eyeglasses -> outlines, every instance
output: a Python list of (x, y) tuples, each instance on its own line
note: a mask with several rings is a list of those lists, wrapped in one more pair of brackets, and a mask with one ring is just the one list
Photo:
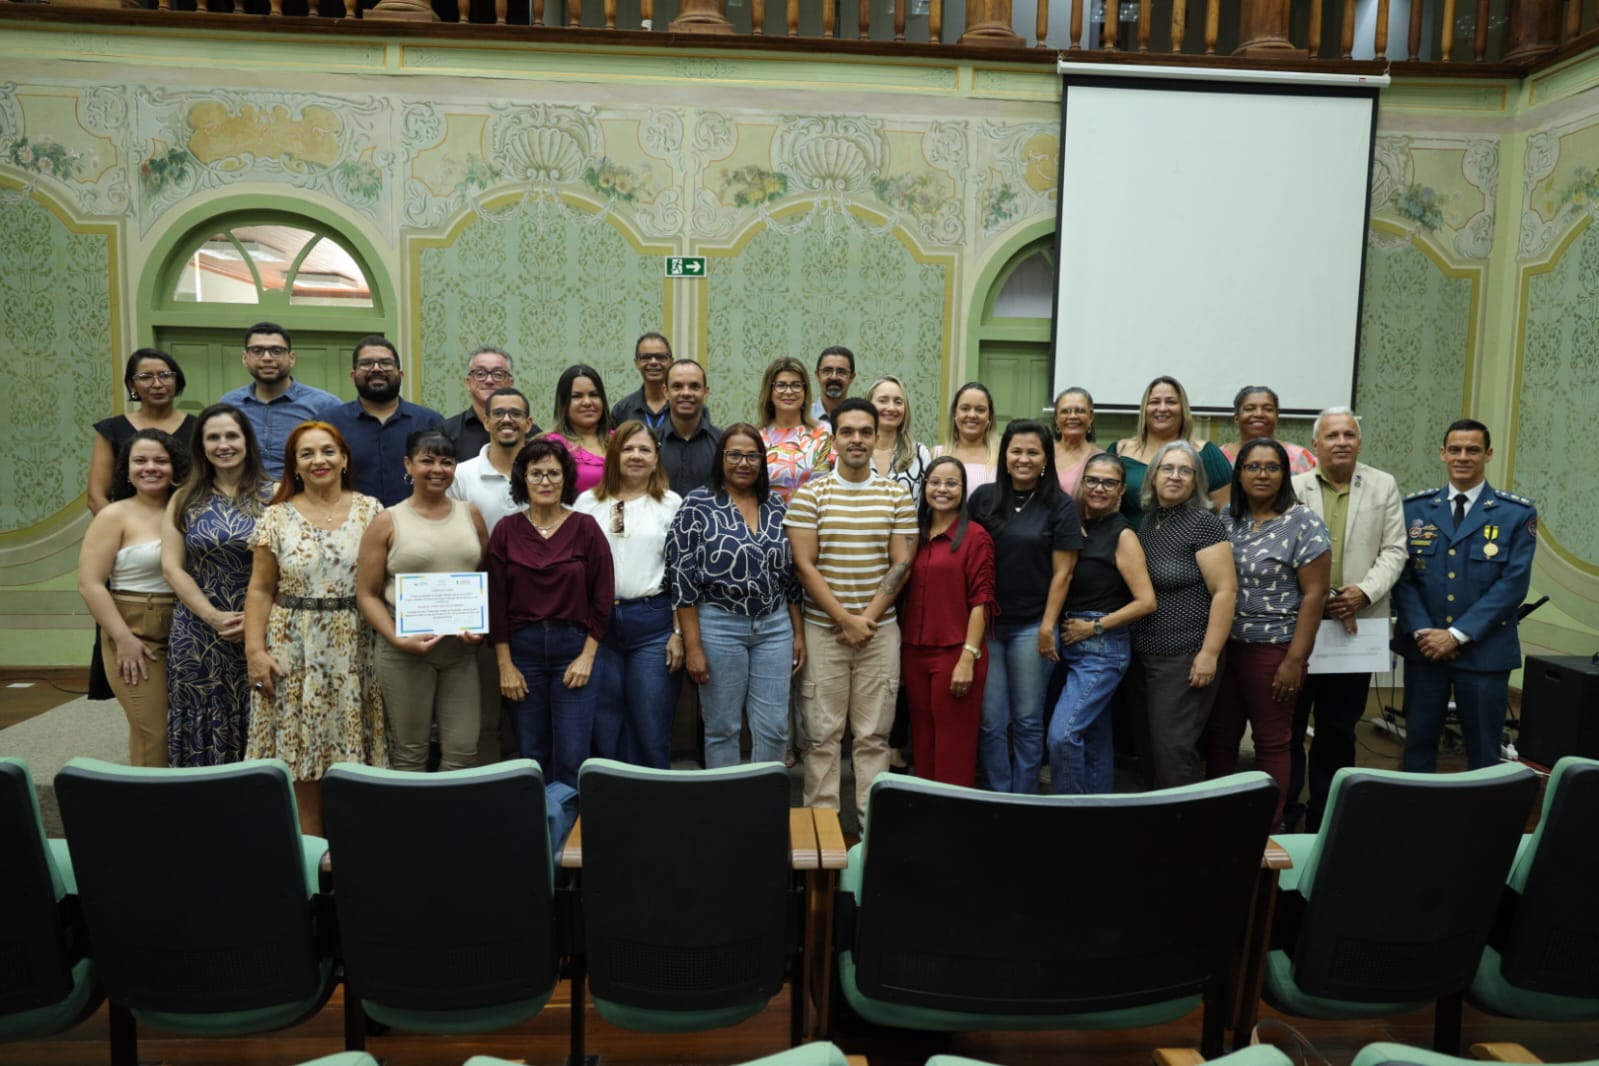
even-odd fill
[(764, 461), (765, 456), (758, 452), (739, 452), (729, 451), (724, 453), (724, 462), (730, 465), (735, 466), (757, 465)]
[(564, 479), (561, 470), (537, 469), (528, 469), (525, 474), (525, 480), (532, 483), (544, 482), (555, 483)]
[(1185, 481), (1195, 478), (1195, 470), (1191, 467), (1169, 464), (1163, 464), (1157, 468), (1157, 473), (1161, 476)]
[(1275, 462), (1250, 462), (1242, 465), (1241, 469), (1248, 474), (1255, 475), (1263, 473), (1270, 474), (1276, 474), (1281, 473), (1283, 469), (1282, 464)]
[(282, 346), (266, 346), (256, 345), (246, 347), (245, 351), (251, 356), (257, 358), (269, 356), (276, 358), (282, 358), (289, 354), (290, 349)]
[(1058, 416), (1086, 416), (1092, 413), (1088, 408), (1082, 407), (1063, 407), (1056, 412)]
[(132, 380), (139, 384), (148, 386), (158, 381), (164, 384), (172, 382), (178, 377), (174, 371), (162, 371), (160, 372), (142, 372), (134, 375)]
[(357, 371), (368, 372), (383, 370), (392, 370), (398, 368), (398, 363), (392, 359), (367, 359), (356, 362)]
[(613, 506), (610, 525), (610, 532), (614, 535), (625, 535), (625, 514), (623, 501), (617, 500)]
[[(1081, 480), (1085, 487), (1112, 490), (1122, 485), (1122, 480), (1114, 477), (1107, 478), (1090, 475), (1083, 475)], [(1165, 468), (1161, 468), (1163, 473)]]
[(803, 382), (783, 382), (774, 382), (771, 387), (773, 392), (803, 392), (805, 386)]
[(667, 362), (672, 358), (668, 353), (662, 353), (647, 352), (635, 354), (635, 361), (640, 362)]
[(489, 422), (512, 422), (527, 418), (527, 412), (514, 409), (491, 409), (488, 413)]
[(512, 374), (508, 371), (500, 369), (489, 370), (479, 369), (468, 370), (467, 378), (476, 381), (491, 381), (497, 383), (504, 383), (512, 380)]
[(851, 372), (842, 368), (825, 368), (817, 372), (818, 376), (825, 379), (840, 378), (847, 378), (852, 376)]

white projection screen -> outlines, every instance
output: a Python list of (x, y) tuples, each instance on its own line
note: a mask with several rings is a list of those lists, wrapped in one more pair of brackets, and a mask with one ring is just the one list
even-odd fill
[(1167, 373), (1183, 381), (1196, 411), (1230, 413), (1234, 393), (1244, 384), (1268, 384), (1279, 392), (1283, 413), (1313, 413), (1333, 404), (1353, 404), (1377, 94), (1388, 78), (1248, 71), (1104, 66), (1062, 62), (1063, 103), (1053, 358), (1054, 389), (1085, 385), (1103, 409), (1135, 409), (1150, 378)]

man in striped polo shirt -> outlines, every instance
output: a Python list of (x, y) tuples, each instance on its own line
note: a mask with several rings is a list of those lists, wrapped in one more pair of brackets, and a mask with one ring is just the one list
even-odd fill
[(875, 473), (870, 463), (879, 421), (876, 409), (863, 398), (844, 399), (832, 412), (837, 463), (833, 473), (809, 481), (793, 494), (785, 519), (796, 571), (804, 590), (803, 611), (807, 656), (800, 675), (800, 705), (804, 766), (804, 804), (839, 808), (842, 734), (847, 719), (852, 730), (857, 812), (863, 819), (870, 785), (889, 765), (888, 735), (893, 723), (900, 672), (900, 639), (893, 604), (913, 560), (918, 530), (914, 505), (906, 489), (895, 480)]

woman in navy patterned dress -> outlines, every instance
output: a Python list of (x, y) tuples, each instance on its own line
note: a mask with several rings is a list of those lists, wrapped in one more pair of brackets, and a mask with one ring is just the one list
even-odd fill
[(177, 596), (169, 644), (168, 758), (171, 766), (203, 766), (240, 761), (244, 750), (250, 701), (243, 642), (243, 603), (251, 572), (250, 536), (274, 485), (265, 472), (251, 424), (234, 406), (219, 403), (200, 413), (190, 446), (192, 474), (174, 495), (163, 522), (162, 553), (163, 573)]

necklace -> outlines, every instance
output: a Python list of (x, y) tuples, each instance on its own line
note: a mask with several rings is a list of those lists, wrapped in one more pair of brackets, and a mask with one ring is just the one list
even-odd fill
[(330, 508), (325, 508), (322, 514), (317, 514), (309, 511), (309, 501), (303, 493), (300, 498), (302, 516), (317, 526), (332, 529), (342, 520), (339, 516), (340, 505), (341, 501), (336, 499)]
[(1033, 497), (1036, 490), (1028, 490), (1024, 497), (1021, 493), (1015, 493), (1015, 499), (1019, 499), (1021, 502), (1013, 504), (1013, 511), (1018, 514), (1028, 505)]
[(546, 538), (550, 537), (556, 528), (560, 526), (567, 516), (567, 512), (563, 509), (553, 521), (546, 525), (541, 525), (537, 520), (533, 518), (531, 510), (527, 512), (528, 520), (540, 534)]

